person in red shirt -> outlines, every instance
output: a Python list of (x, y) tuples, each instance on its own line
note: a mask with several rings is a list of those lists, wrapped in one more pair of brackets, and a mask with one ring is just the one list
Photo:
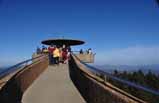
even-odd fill
[(62, 61), (63, 63), (67, 63), (68, 57), (67, 58), (68, 53), (66, 45), (63, 45), (62, 50)]
[(68, 58), (67, 57), (67, 50), (68, 49), (64, 48), (62, 50), (62, 55), (63, 63), (66, 63)]
[(54, 63), (53, 53), (55, 49), (55, 47), (56, 46), (52, 45), (48, 47), (49, 54), (49, 58), (50, 64), (54, 64), (55, 62)]

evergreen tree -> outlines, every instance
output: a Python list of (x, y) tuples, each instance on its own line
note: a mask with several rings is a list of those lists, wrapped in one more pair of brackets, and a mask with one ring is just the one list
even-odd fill
[[(122, 79), (130, 81), (143, 86), (155, 89), (157, 89), (155, 90), (159, 89), (159, 75), (157, 76), (150, 71), (152, 70), (149, 70), (147, 74), (144, 74), (141, 69), (132, 73), (126, 72), (128, 71), (120, 72), (116, 70), (114, 70), (113, 75), (119, 78), (123, 78)], [(121, 89), (137, 97), (150, 103), (157, 103), (158, 100), (159, 102), (159, 97), (152, 94), (136, 88), (134, 88), (130, 86), (125, 85), (117, 81), (109, 80), (109, 82)]]

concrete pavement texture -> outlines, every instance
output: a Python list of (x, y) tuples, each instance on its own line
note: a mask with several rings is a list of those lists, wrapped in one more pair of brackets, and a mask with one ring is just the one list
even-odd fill
[(86, 103), (82, 97), (79, 93), (75, 86), (73, 84), (69, 77), (68, 65), (66, 64), (61, 64), (58, 66), (50, 66), (41, 74), (27, 90), (24, 94), (22, 101), (22, 103)]

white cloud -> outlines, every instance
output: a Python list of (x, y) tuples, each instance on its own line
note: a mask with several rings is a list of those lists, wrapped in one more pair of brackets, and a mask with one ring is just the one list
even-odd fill
[(124, 64), (131, 65), (139, 65), (143, 64), (141, 65), (148, 64), (159, 64), (159, 46), (148, 47), (140, 46), (134, 46), (136, 47), (131, 47), (119, 49), (116, 49), (109, 51), (102, 52), (97, 54), (96, 58), (97, 63), (104, 64), (111, 64), (115, 65), (119, 64), (124, 65)]

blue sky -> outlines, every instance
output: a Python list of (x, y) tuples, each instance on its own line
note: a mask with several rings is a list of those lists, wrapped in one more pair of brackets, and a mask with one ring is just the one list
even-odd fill
[(8, 64), (13, 64), (18, 62), (22, 60), (30, 58), (36, 47), (40, 45), (41, 40), (52, 38), (59, 38), (63, 36), (66, 38), (80, 39), (86, 41), (85, 45), (76, 47), (73, 49), (78, 49), (82, 48), (86, 49), (91, 47), (96, 54), (96, 64), (159, 64), (159, 9), (154, 0), (0, 0), (0, 49), (1, 47), (0, 56), (0, 66)]

